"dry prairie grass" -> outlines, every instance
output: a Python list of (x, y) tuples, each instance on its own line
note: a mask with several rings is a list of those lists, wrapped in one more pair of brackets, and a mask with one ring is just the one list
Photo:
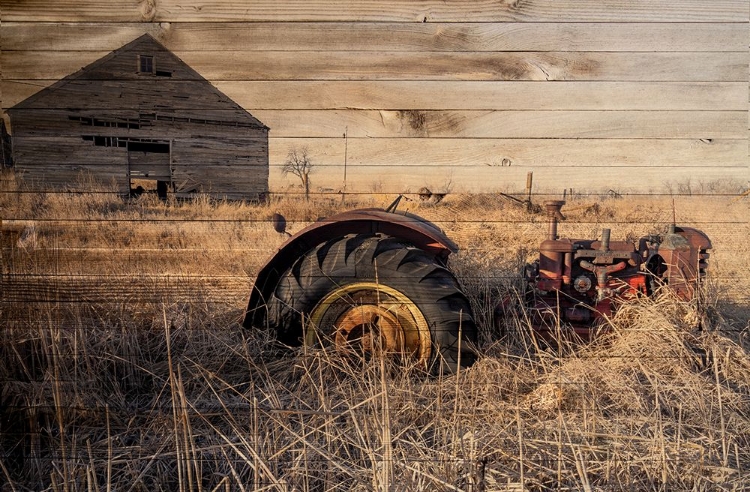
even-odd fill
[[(506, 333), (495, 333), (489, 320), (495, 300), (517, 288), (516, 274), (545, 234), (544, 216), (529, 214), (494, 195), (450, 196), (437, 207), (407, 201), (403, 206), (440, 224), (463, 249), (452, 263), (472, 299), (481, 323), (481, 358), (472, 368), (448, 377), (433, 378), (377, 360), (354, 365), (331, 352), (314, 349), (282, 350), (263, 332), (241, 330), (239, 323), (255, 271), (283, 240), (266, 221), (275, 210), (286, 214), (293, 233), (311, 220), (344, 208), (386, 205), (391, 197), (349, 197), (307, 202), (280, 199), (263, 206), (213, 202), (201, 197), (186, 203), (165, 203), (145, 197), (126, 204), (103, 187), (83, 181), (74, 194), (9, 193), (16, 186), (6, 180), (2, 206), (5, 227), (19, 231), (17, 236), (4, 235), (1, 359), (0, 488), (4, 490), (549, 490), (739, 490), (750, 488), (750, 357), (747, 349), (749, 252), (738, 247), (748, 235), (747, 202), (713, 197), (677, 197), (674, 203), (679, 222), (703, 228), (713, 238), (712, 271), (702, 307), (663, 296), (620, 309), (608, 335), (585, 347), (562, 343), (554, 349), (539, 347), (522, 316), (506, 320)], [(599, 201), (583, 197), (568, 203), (562, 235), (595, 238), (603, 226), (613, 228), (613, 240), (657, 231), (672, 219), (672, 198), (637, 198)]]

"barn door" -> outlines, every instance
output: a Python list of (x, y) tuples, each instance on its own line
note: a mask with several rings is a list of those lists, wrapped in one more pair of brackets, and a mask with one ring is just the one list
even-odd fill
[(172, 189), (172, 177), (170, 161), (170, 144), (166, 142), (132, 142), (128, 143), (128, 169), (131, 194), (138, 195), (145, 192), (156, 192), (160, 198), (166, 198), (168, 191)]

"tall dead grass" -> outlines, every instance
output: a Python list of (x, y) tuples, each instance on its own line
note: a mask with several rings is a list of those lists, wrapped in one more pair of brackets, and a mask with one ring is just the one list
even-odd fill
[[(495, 332), (491, 320), (495, 300), (517, 291), (516, 273), (545, 234), (544, 220), (493, 196), (449, 197), (438, 206), (404, 204), (443, 226), (464, 249), (452, 262), (477, 309), (481, 332), (481, 359), (470, 369), (438, 379), (376, 359), (355, 364), (335, 352), (310, 348), (282, 349), (263, 331), (244, 331), (239, 324), (256, 267), (284, 240), (264, 221), (277, 210), (289, 217), (292, 233), (312, 219), (338, 209), (341, 201), (313, 202), (278, 200), (262, 207), (200, 199), (186, 203), (164, 203), (144, 197), (129, 204), (103, 192), (87, 200), (78, 194), (13, 197), (10, 210), (19, 227), (36, 226), (35, 246), (5, 245), (4, 254), (0, 377), (1, 381), (0, 474), (3, 490), (474, 490), (742, 490), (750, 487), (750, 360), (746, 344), (748, 309), (741, 292), (748, 280), (732, 273), (750, 262), (746, 254), (728, 266), (734, 234), (747, 234), (746, 218), (732, 227), (707, 221), (721, 205), (722, 218), (741, 217), (743, 203), (725, 201), (720, 205), (696, 198), (676, 204), (684, 222), (700, 223), (714, 240), (714, 270), (701, 304), (680, 302), (666, 294), (627, 306), (618, 312), (605, 336), (585, 346), (561, 342), (548, 347), (533, 338), (522, 313), (505, 321), (505, 333)], [(614, 239), (653, 232), (671, 219), (671, 200), (570, 202), (561, 234), (595, 238), (602, 227), (612, 226)], [(44, 282), (44, 292), (18, 288), (20, 279)], [(373, 197), (361, 205), (386, 205)]]

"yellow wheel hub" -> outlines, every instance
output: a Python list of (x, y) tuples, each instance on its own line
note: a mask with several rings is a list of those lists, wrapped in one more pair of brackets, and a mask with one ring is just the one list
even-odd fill
[(415, 359), (422, 367), (427, 367), (431, 353), (431, 339), (428, 325), (421, 311), (405, 294), (391, 287), (372, 282), (358, 282), (337, 288), (320, 301), (311, 312), (305, 341), (306, 345), (314, 345), (320, 338), (327, 337), (338, 350), (349, 352), (360, 352), (366, 355), (388, 355), (405, 356)]

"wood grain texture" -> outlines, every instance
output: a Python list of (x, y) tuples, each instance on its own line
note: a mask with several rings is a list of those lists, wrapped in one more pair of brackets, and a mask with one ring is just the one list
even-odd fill
[(431, 0), (338, 2), (295, 0), (281, 3), (269, 0), (249, 2), (238, 0), (121, 0), (115, 4), (101, 0), (59, 0), (52, 2), (41, 0), (28, 0), (21, 2), (5, 0), (0, 4), (4, 17), (9, 21), (44, 22), (128, 22), (147, 21), (151, 22), (262, 21), (351, 21), (390, 22), (501, 22), (513, 21), (571, 22), (651, 22), (662, 21), (701, 22), (742, 22), (747, 20), (748, 5), (744, 0), (715, 0), (711, 2), (688, 0), (674, 0), (667, 2), (655, 2), (648, 0), (615, 0), (604, 2), (596, 0), (479, 0), (468, 3), (460, 0)]
[[(691, 53), (513, 52), (438, 52), (306, 51), (290, 52), (268, 51), (223, 51), (208, 50), (179, 52), (181, 59), (211, 81), (278, 80), (421, 80), (509, 81), (513, 80), (564, 81), (652, 81), (747, 82), (750, 57), (747, 52), (710, 53), (696, 52)], [(109, 52), (85, 51), (3, 51), (0, 57), (4, 80), (39, 80), (63, 78), (102, 57)]]
[(393, 109), (518, 110), (747, 110), (747, 83), (691, 83), (581, 82), (478, 82), (448, 81), (364, 82), (315, 81), (266, 83), (253, 81), (233, 82), (216, 82), (216, 87), (245, 108), (262, 109)]
[(347, 163), (347, 190), (365, 192), (374, 190), (395, 193), (427, 186), (435, 191), (450, 185), (454, 191), (469, 192), (500, 190), (510, 188), (522, 191), (527, 171), (533, 171), (536, 185), (549, 188), (574, 187), (592, 189), (617, 186), (644, 191), (660, 189), (665, 182), (688, 179), (705, 183), (717, 179), (739, 180), (748, 175), (747, 144), (745, 139), (712, 141), (690, 140), (638, 140), (618, 139), (596, 140), (520, 139), (502, 140), (480, 139), (363, 139), (349, 139), (346, 151), (343, 139), (274, 139), (270, 141), (270, 188), (278, 191), (295, 182), (281, 177), (280, 169), (289, 149), (306, 147), (317, 168), (311, 179), (315, 189), (342, 190), (345, 154)]
[[(649, 194), (668, 194), (670, 183), (674, 191), (676, 183), (692, 183), (695, 189), (720, 181), (736, 183), (747, 174), (747, 168), (708, 166), (691, 168), (688, 176), (677, 168), (647, 167), (633, 168), (602, 166), (584, 168), (576, 167), (561, 167), (553, 169), (541, 167), (486, 167), (467, 168), (460, 172), (426, 166), (401, 167), (393, 166), (389, 168), (374, 168), (358, 167), (347, 171), (348, 180), (345, 188), (342, 168), (328, 170), (326, 175), (312, 176), (312, 185), (314, 192), (334, 196), (340, 195), (344, 190), (350, 193), (380, 193), (385, 194), (416, 193), (423, 185), (437, 193), (449, 190), (459, 193), (485, 193), (500, 192), (523, 194), (528, 171), (533, 171), (535, 193), (546, 194), (559, 197), (563, 189), (573, 188), (590, 192), (605, 192), (610, 189), (622, 192)], [(296, 182), (272, 172), (268, 184), (274, 193), (301, 196), (303, 192)]]
[[(252, 113), (270, 128), (272, 137), (342, 138), (345, 131), (349, 138), (424, 138), (571, 138), (604, 139), (608, 138), (651, 139), (735, 139), (747, 137), (748, 115), (746, 111), (549, 111), (479, 110), (475, 111), (407, 110), (259, 110)], [(47, 111), (38, 111), (33, 114), (41, 124), (28, 133), (32, 136), (57, 135), (71, 130), (69, 126)], [(246, 128), (223, 127), (224, 135), (247, 138)], [(159, 130), (144, 126), (138, 133), (143, 137), (159, 138)], [(203, 112), (196, 111), (187, 115), (224, 119), (225, 115), (215, 112), (208, 115)], [(115, 114), (121, 119), (138, 118), (138, 111), (123, 111)], [(88, 132), (93, 135), (112, 135), (111, 129), (94, 127)], [(188, 130), (188, 124), (174, 123), (173, 128)], [(83, 113), (94, 117), (93, 112)]]
[[(541, 167), (654, 166), (684, 167), (713, 165), (747, 168), (745, 139), (717, 140), (583, 139), (406, 139), (401, 138), (385, 139), (358, 138), (347, 141), (347, 160), (350, 167), (379, 167), (410, 166), (459, 168), (463, 166), (502, 167), (505, 159), (507, 166)], [(280, 138), (269, 141), (269, 158), (272, 167), (281, 167), (289, 149), (307, 147), (311, 158), (320, 166), (338, 166), (344, 163), (345, 143), (343, 139)]]
[(648, 139), (671, 138), (716, 139), (741, 139), (747, 136), (748, 115), (746, 111), (497, 111), (432, 111), (410, 110), (405, 111), (371, 110), (258, 110), (253, 114), (271, 128), (272, 137), (319, 137), (342, 138), (345, 131), (349, 137), (384, 138), (398, 137), (407, 138), (579, 138), (600, 139), (613, 138)]
[[(617, 167), (732, 167), (738, 170), (747, 169), (747, 142), (743, 139), (682, 139), (678, 140), (650, 139), (519, 139), (425, 138), (415, 139), (393, 138), (349, 138), (346, 143), (343, 138), (277, 138), (269, 140), (269, 157), (271, 173), (279, 172), (291, 148), (306, 148), (319, 173), (326, 173), (328, 168), (343, 167), (345, 154), (349, 168), (378, 168), (382, 170), (411, 167), (443, 169), (455, 168), (504, 167), (581, 168), (606, 166)], [(262, 157), (263, 151), (255, 148), (252, 140), (234, 140), (221, 144), (213, 140), (197, 141), (179, 139), (174, 142), (175, 152), (173, 163), (187, 168), (200, 161), (217, 171), (231, 168), (234, 161), (216, 154), (220, 151), (244, 146), (247, 150), (242, 157), (248, 159), (246, 167), (253, 167), (251, 159)], [(62, 147), (66, 154), (65, 165), (72, 170), (79, 165), (109, 167), (111, 161), (126, 164), (125, 149), (111, 148), (102, 149), (112, 154), (112, 159), (103, 159), (87, 150), (91, 145), (75, 145), (62, 138), (54, 144)], [(62, 164), (54, 158), (56, 150), (50, 144), (45, 152), (43, 146), (51, 141), (48, 137), (27, 137), (22, 140), (23, 147), (33, 149), (29, 157), (40, 156), (34, 167), (51, 169)]]
[[(352, 109), (385, 110), (665, 110), (747, 111), (748, 84), (740, 82), (593, 82), (475, 81), (279, 81), (272, 84), (262, 81), (229, 81), (213, 83), (220, 91), (249, 111), (290, 109), (297, 110)], [(117, 105), (122, 86), (119, 81), (105, 83), (112, 97), (94, 100), (86, 97), (89, 88), (84, 84), (72, 84), (65, 87), (65, 100), (72, 98), (81, 109), (105, 108), (115, 110), (133, 109), (146, 110), (155, 106), (153, 102), (143, 98), (134, 106)], [(3, 108), (11, 107), (55, 81), (3, 81), (0, 86), (3, 96)], [(174, 98), (189, 88), (183, 86), (191, 82), (173, 81), (162, 89), (170, 101), (170, 105), (176, 109), (194, 110), (211, 109), (211, 104)]]
[[(151, 303), (162, 304), (171, 300), (197, 298), (211, 294), (213, 302), (232, 304), (231, 295), (226, 293), (251, 289), (248, 280), (238, 276), (205, 276), (181, 274), (156, 276), (152, 275), (146, 276), (133, 275), (128, 278), (123, 277), (115, 278), (98, 274), (86, 275), (56, 275), (52, 272), (40, 272), (32, 274), (7, 275), (3, 280), (3, 302), (12, 307), (12, 303), (82, 303), (102, 306), (132, 302), (137, 299), (138, 306), (147, 305)], [(91, 269), (93, 265), (87, 264), (85, 270)], [(113, 282), (118, 286), (113, 289)]]
[(550, 23), (469, 23), (447, 24), (418, 23), (413, 24), (352, 22), (314, 23), (307, 22), (215, 23), (72, 23), (68, 24), (9, 22), (5, 15), (0, 30), (4, 51), (84, 51), (107, 52), (118, 48), (145, 33), (150, 34), (175, 53), (206, 50), (221, 51), (242, 49), (248, 51), (370, 51), (479, 52), (524, 51), (684, 52), (747, 52), (747, 13), (743, 22), (712, 22), (707, 19), (697, 24), (679, 22), (675, 19), (661, 23), (627, 23), (620, 19), (614, 23), (588, 23), (575, 20), (569, 24), (560, 20)]

